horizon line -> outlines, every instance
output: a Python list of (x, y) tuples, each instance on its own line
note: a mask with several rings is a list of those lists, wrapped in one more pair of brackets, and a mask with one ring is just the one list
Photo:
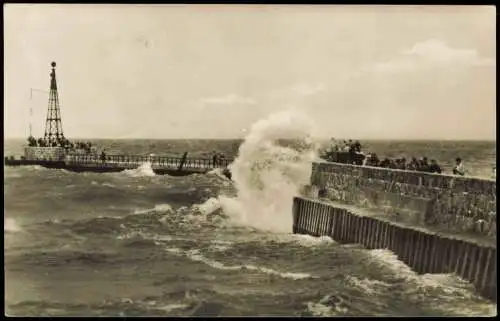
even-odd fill
[[(160, 138), (148, 137), (131, 137), (127, 138), (113, 137), (76, 137), (68, 139), (73, 141), (78, 140), (245, 140), (247, 137), (211, 137), (207, 138), (197, 137), (189, 137), (185, 138), (181, 137)], [(489, 138), (465, 138), (461, 139), (439, 138), (337, 138), (333, 137), (337, 141), (349, 140), (370, 141), (416, 141), (481, 141), (496, 142), (496, 138), (493, 139)], [(26, 140), (28, 137), (16, 137), (14, 136), (10, 137), (4, 136), (4, 140)], [(324, 139), (331, 139), (333, 136), (326, 136), (322, 137), (317, 138)], [(286, 138), (279, 138), (282, 139), (288, 139)]]

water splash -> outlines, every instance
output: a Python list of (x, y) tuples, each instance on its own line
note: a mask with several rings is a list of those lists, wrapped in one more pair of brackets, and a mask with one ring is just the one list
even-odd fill
[[(309, 182), (311, 171), (311, 162), (316, 157), (318, 146), (312, 139), (314, 127), (308, 116), (297, 111), (286, 111), (273, 114), (259, 121), (251, 127), (250, 133), (240, 147), (238, 156), (230, 166), (232, 177), (238, 192), (236, 198), (232, 198), (221, 196), (220, 200), (225, 213), (235, 221), (261, 229), (279, 232), (291, 232), (292, 226), (292, 218), (291, 213), (293, 196), (297, 195), (301, 187)], [(279, 143), (280, 139), (289, 139), (294, 141), (293, 146), (284, 146)]]
[(151, 162), (146, 162), (141, 164), (138, 168), (122, 171), (126, 174), (132, 177), (152, 177), (156, 175), (153, 170)]

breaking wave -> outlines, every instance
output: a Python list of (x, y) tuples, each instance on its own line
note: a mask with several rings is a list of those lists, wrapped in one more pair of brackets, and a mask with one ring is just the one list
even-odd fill
[(157, 175), (153, 171), (151, 162), (144, 162), (146, 163), (142, 163), (138, 168), (122, 171), (129, 176), (134, 177), (152, 177)]
[[(237, 196), (233, 198), (223, 196), (219, 198), (224, 212), (236, 222), (256, 227), (260, 229), (281, 232), (291, 232), (291, 212), (293, 196), (297, 195), (301, 187), (308, 182), (311, 172), (311, 161), (316, 157), (318, 146), (312, 139), (314, 132), (314, 126), (311, 120), (306, 115), (296, 111), (287, 111), (273, 114), (255, 123), (239, 149), (238, 156), (230, 166), (233, 180), (237, 189)], [(279, 142), (284, 139), (291, 140), (294, 144), (284, 145)]]

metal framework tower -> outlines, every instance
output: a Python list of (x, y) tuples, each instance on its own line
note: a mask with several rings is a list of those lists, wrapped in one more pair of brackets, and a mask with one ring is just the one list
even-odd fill
[(50, 75), (51, 77), (50, 90), (48, 106), (45, 129), (44, 139), (49, 143), (53, 143), (60, 139), (63, 139), (64, 137), (60, 110), (59, 103), (55, 69), (56, 65), (55, 61), (51, 63), (52, 70)]

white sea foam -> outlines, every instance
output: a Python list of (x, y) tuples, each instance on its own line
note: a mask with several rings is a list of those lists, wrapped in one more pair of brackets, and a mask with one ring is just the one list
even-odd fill
[(313, 247), (326, 244), (332, 244), (336, 242), (331, 238), (327, 236), (314, 237), (312, 236), (306, 235), (294, 234), (293, 236), (293, 240), (303, 246), (308, 247)]
[(117, 186), (116, 185), (109, 183), (102, 183), (102, 186), (113, 188)]
[(245, 270), (258, 271), (266, 274), (279, 276), (279, 277), (297, 280), (301, 279), (314, 278), (314, 277), (307, 273), (287, 272), (282, 272), (272, 269), (264, 267), (247, 264), (243, 265), (226, 265), (218, 261), (207, 258), (201, 254), (199, 250), (193, 250), (185, 251), (181, 249), (177, 248), (167, 248), (166, 251), (172, 254), (180, 256), (184, 256), (188, 258), (193, 261), (201, 262), (216, 269), (225, 270)]
[(336, 316), (344, 314), (348, 312), (348, 308), (344, 306), (343, 302), (339, 302), (333, 305), (327, 303), (330, 301), (331, 297), (332, 296), (328, 295), (324, 297), (318, 302), (307, 302), (307, 310), (314, 316)]
[(134, 214), (144, 214), (152, 212), (173, 212), (171, 205), (164, 203), (166, 204), (156, 204), (154, 208), (144, 209), (136, 209), (134, 212)]
[(175, 310), (181, 309), (185, 309), (190, 307), (190, 305), (188, 304), (168, 304), (170, 305), (158, 306), (154, 308), (157, 310), (161, 310), (165, 312), (171, 312)]
[(20, 227), (15, 220), (16, 219), (10, 218), (4, 218), (4, 232), (17, 232), (21, 231), (21, 229)]
[(201, 204), (199, 204), (193, 205), (193, 210), (198, 210), (201, 214), (206, 215), (210, 214), (221, 208), (221, 204), (219, 200), (215, 198), (209, 198), (208, 200)]
[[(297, 111), (286, 111), (273, 114), (253, 125), (249, 134), (239, 149), (239, 154), (230, 167), (237, 191), (237, 198), (221, 196), (220, 200), (225, 213), (229, 215), (234, 221), (262, 229), (279, 232), (291, 232), (292, 224), (291, 212), (293, 196), (297, 195), (301, 187), (309, 182), (311, 171), (311, 162), (315, 157), (318, 146), (312, 139), (314, 132), (314, 125), (306, 115)], [(295, 140), (301, 146), (285, 147), (278, 144), (277, 140), (282, 138)]]
[[(404, 294), (417, 300), (427, 300), (428, 296), (437, 291), (441, 292), (440, 297), (439, 309), (444, 312), (451, 315), (472, 315), (491, 316), (496, 315), (496, 304), (478, 304), (477, 302), (469, 306), (462, 306), (457, 309), (457, 302), (461, 300), (471, 300), (478, 298), (478, 294), (473, 290), (473, 285), (454, 274), (427, 274), (419, 275), (403, 262), (399, 260), (395, 254), (388, 250), (377, 249), (368, 251), (373, 263), (392, 270), (397, 276), (401, 277), (408, 286)], [(368, 285), (366, 280), (364, 280), (365, 285), (373, 289), (374, 283)]]
[(127, 175), (133, 177), (151, 177), (156, 175), (153, 170), (151, 162), (144, 162), (146, 163), (142, 163), (138, 168), (122, 171)]

